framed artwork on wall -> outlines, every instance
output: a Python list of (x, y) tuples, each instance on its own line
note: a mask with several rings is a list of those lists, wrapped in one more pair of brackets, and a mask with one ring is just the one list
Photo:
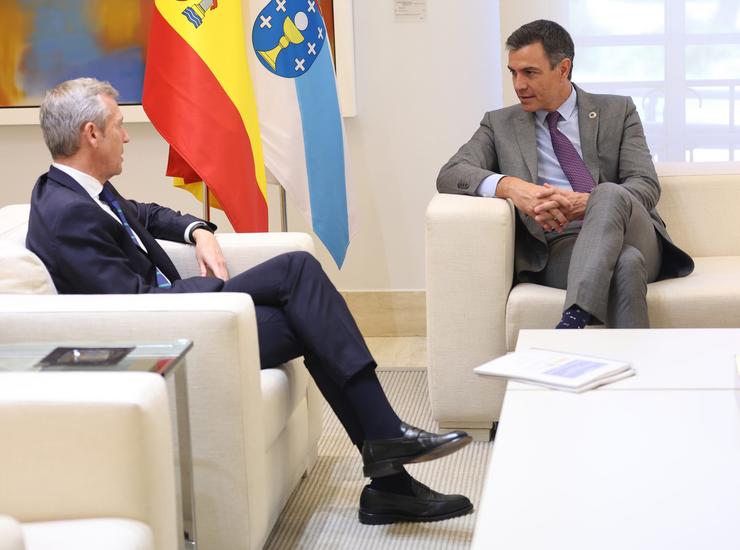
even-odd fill
[[(36, 124), (38, 119), (38, 106), (45, 91), (62, 81), (82, 76), (90, 76), (111, 82), (120, 92), (120, 101), (124, 115), (129, 122), (144, 122), (148, 120), (140, 106), (146, 56), (147, 37), (154, 0), (128, 0), (120, 2), (109, 0), (1, 0), (3, 19), (3, 32), (0, 38), (0, 124)], [(318, 0), (329, 34), (338, 75), (338, 86), (345, 116), (354, 115), (354, 62), (351, 0)], [(173, 0), (189, 5), (199, 0)], [(265, 2), (269, 0), (243, 0)]]
[(147, 33), (153, 0), (128, 0), (124, 2), (114, 2), (107, 0), (3, 0), (3, 35), (0, 41), (0, 107), (27, 107), (38, 106), (44, 91), (62, 81), (81, 76), (90, 76), (111, 82), (119, 91), (121, 104), (140, 104), (143, 80)]

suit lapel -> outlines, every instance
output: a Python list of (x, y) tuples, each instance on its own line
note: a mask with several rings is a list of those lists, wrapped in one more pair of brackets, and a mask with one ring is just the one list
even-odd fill
[(581, 146), (584, 161), (595, 182), (599, 184), (599, 164), (597, 146), (597, 140), (600, 114), (598, 108), (592, 100), (590, 95), (574, 85), (577, 93), (579, 126)]
[(518, 144), (526, 165), (530, 173), (529, 181), (536, 182), (538, 173), (537, 158), (537, 146), (534, 119), (534, 115), (522, 110), (515, 116), (515, 129)]

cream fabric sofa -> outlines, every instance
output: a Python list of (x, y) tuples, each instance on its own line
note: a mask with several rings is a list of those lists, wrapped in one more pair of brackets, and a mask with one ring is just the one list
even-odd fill
[[(0, 343), (35, 341), (142, 342), (189, 338), (195, 343), (187, 358), (198, 546), (201, 550), (236, 550), (261, 548), (284, 505), (301, 478), (315, 463), (320, 432), (322, 398), (299, 359), (275, 369), (260, 370), (254, 308), (250, 296), (236, 293), (152, 295), (57, 295), (40, 260), (24, 248), (29, 205), (11, 205), (0, 209)], [(307, 235), (291, 233), (217, 235), (231, 273), (238, 273), (279, 253), (295, 250), (313, 251), (313, 242)], [(184, 278), (199, 273), (192, 247), (170, 242), (161, 242)]]
[(166, 388), (162, 377), (148, 373), (7, 373), (0, 373), (0, 439), (3, 449), (0, 453), (0, 514), (0, 548), (35, 550), (176, 550), (179, 546), (176, 510), (175, 477), (171, 426)]
[[(498, 419), (505, 389), (503, 382), (474, 375), (473, 366), (514, 350), (519, 329), (553, 328), (560, 318), (566, 292), (533, 284), (518, 284), (512, 288), (514, 240), (514, 206), (505, 200), (441, 194), (432, 199), (426, 213), (427, 332), (429, 361), (428, 380), (433, 415), (442, 428), (463, 428), (481, 439), (487, 439), (492, 423)], [(658, 209), (675, 243), (695, 259), (695, 272), (686, 278), (661, 281), (649, 284), (647, 296), (651, 326), (655, 328), (697, 327), (740, 327), (740, 226), (736, 220), (740, 205), (740, 163), (709, 165), (666, 164), (657, 166), (663, 190)]]

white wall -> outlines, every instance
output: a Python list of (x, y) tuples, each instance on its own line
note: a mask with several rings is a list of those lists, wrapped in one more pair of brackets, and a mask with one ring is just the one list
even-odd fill
[[(351, 172), (359, 216), (359, 229), (352, 240), (344, 267), (340, 273), (323, 248), (319, 253), (323, 266), (341, 290), (396, 290), (424, 288), (424, 210), (435, 191), (435, 181), (439, 168), (473, 133), (485, 111), (501, 106), (501, 44), (498, 0), (428, 0), (427, 20), (419, 23), (395, 22), (392, 0), (354, 0), (357, 117), (344, 119), (351, 158)], [(133, 141), (127, 147), (123, 174), (113, 182), (126, 194), (137, 199), (158, 202), (198, 214), (201, 206), (185, 192), (173, 189), (163, 174), (168, 147), (148, 124), (139, 123), (127, 125)], [(0, 205), (27, 201), (36, 176), (45, 171), (49, 161), (37, 126), (0, 126), (0, 161), (5, 175), (0, 187)], [(289, 208), (289, 230), (307, 230), (298, 213)], [(279, 223), (274, 189), (270, 189), (272, 228)], [(222, 215), (216, 214), (213, 219), (223, 228), (229, 228)]]
[[(440, 167), (475, 130), (484, 112), (501, 105), (500, 50), (498, 0), (428, 0), (426, 22), (395, 22), (392, 0), (372, 1), (354, 0), (356, 80), (358, 117), (344, 119), (351, 155), (351, 172), (360, 214), (359, 230), (351, 242), (345, 266), (339, 274), (328, 261), (322, 261), (339, 287), (345, 289), (424, 289), (424, 211), (435, 190), (435, 180)], [(289, 213), (292, 228), (297, 217)]]

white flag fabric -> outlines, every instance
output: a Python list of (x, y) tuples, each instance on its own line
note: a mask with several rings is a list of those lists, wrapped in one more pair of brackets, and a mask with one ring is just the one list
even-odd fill
[(347, 183), (348, 162), (330, 46), (324, 21), (319, 11), (318, 0), (249, 0), (249, 12), (253, 20), (250, 60), (257, 103), (265, 163), (266, 167), (285, 189), (288, 197), (305, 217), (339, 266), (344, 262), (352, 227), (350, 200)]

